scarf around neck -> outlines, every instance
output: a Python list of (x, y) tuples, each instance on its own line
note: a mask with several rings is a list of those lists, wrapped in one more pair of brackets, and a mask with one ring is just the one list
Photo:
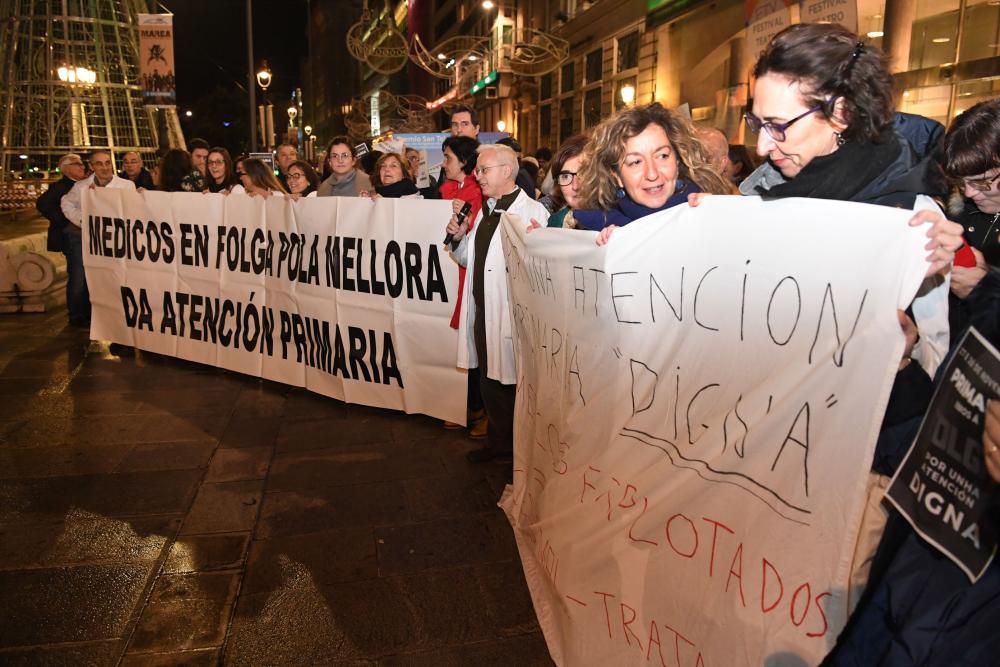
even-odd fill
[(902, 152), (902, 147), (894, 133), (883, 135), (879, 143), (864, 143), (856, 141), (849, 141), (830, 154), (814, 158), (793, 178), (769, 188), (762, 185), (756, 187), (757, 192), (765, 198), (804, 197), (851, 201), (855, 199), (893, 165)]
[(572, 213), (577, 228), (598, 231), (609, 225), (624, 226), (638, 219), (652, 214), (687, 202), (687, 194), (701, 192), (700, 188), (694, 182), (677, 180), (676, 189), (663, 206), (658, 208), (650, 208), (637, 203), (626, 195), (619, 199), (611, 208), (606, 211), (598, 209), (575, 209)]
[(388, 185), (381, 185), (375, 186), (376, 192), (383, 197), (390, 198), (397, 198), (418, 193), (419, 191), (414, 183), (408, 179), (404, 179), (395, 183)]

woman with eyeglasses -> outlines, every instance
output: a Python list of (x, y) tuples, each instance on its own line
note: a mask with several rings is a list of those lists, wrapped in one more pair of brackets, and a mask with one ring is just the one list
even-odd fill
[(580, 207), (582, 199), (579, 187), (580, 182), (578, 177), (582, 164), (584, 151), (588, 140), (585, 135), (579, 134), (570, 137), (560, 146), (550, 166), (554, 184), (550, 197), (553, 204), (556, 209), (549, 218), (547, 227), (563, 227), (566, 216), (572, 210)]
[(368, 175), (356, 168), (356, 152), (347, 136), (338, 136), (331, 141), (327, 150), (327, 160), (326, 165), (329, 170), (329, 176), (317, 188), (318, 196), (345, 196), (356, 197), (372, 189), (371, 182)]
[(238, 181), (234, 168), (232, 159), (227, 149), (222, 147), (213, 147), (208, 154), (206, 161), (208, 175), (207, 182), (207, 188), (210, 193), (228, 192)]
[(598, 245), (605, 245), (614, 230), (641, 218), (686, 202), (689, 194), (702, 192), (725, 194), (730, 191), (729, 186), (710, 164), (708, 155), (695, 134), (693, 126), (685, 117), (654, 102), (648, 105), (629, 108), (602, 122), (594, 131), (584, 153), (583, 165), (577, 176), (579, 192), (583, 193), (582, 206), (567, 214), (565, 226), (600, 231), (597, 241)]
[(288, 185), (289, 195), (292, 199), (304, 198), (317, 196), (317, 188), (320, 182), (318, 175), (309, 162), (302, 160), (296, 160), (287, 166), (286, 177)]

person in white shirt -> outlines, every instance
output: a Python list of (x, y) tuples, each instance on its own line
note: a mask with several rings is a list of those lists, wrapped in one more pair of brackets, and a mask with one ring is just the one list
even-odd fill
[(105, 150), (96, 150), (90, 155), (89, 162), (93, 174), (76, 182), (70, 191), (62, 198), (60, 205), (63, 213), (71, 224), (67, 227), (65, 252), (67, 260), (67, 304), (71, 324), (79, 326), (89, 325), (91, 310), (83, 259), (82, 230), (83, 219), (82, 202), (84, 190), (99, 187), (117, 188), (135, 191), (134, 182), (116, 175), (111, 153)]
[(499, 227), (503, 211), (519, 215), (523, 223), (545, 226), (548, 218), (547, 210), (515, 184), (520, 165), (513, 150), (503, 145), (484, 145), (479, 147), (475, 174), (486, 201), (485, 206), (477, 215), (470, 234), (468, 219), (459, 226), (453, 214), (447, 229), (453, 237), (453, 255), (458, 263), (468, 268), (463, 296), (463, 310), (460, 317), (458, 366), (464, 368), (479, 368), (483, 402), (489, 422), (486, 447), (468, 452), (469, 462), (485, 462), (501, 457), (511, 457), (513, 452), (513, 426), (516, 379), (510, 310), (507, 292), (506, 270)]

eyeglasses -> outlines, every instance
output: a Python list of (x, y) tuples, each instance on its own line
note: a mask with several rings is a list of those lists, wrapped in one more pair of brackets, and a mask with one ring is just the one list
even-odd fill
[(786, 130), (792, 125), (803, 118), (821, 109), (823, 106), (818, 104), (798, 116), (784, 123), (778, 123), (762, 120), (749, 111), (744, 114), (744, 119), (751, 131), (758, 132), (762, 129), (776, 142), (782, 142), (786, 140)]
[(558, 185), (563, 186), (569, 186), (574, 180), (577, 176), (579, 172), (561, 171), (557, 176), (557, 181)]
[(1000, 172), (991, 177), (983, 179), (973, 179), (963, 178), (962, 183), (966, 186), (970, 187), (982, 193), (990, 191), (996, 188), (998, 183), (1000, 180)]
[(348, 160), (353, 157), (349, 151), (344, 153), (330, 153), (328, 157), (332, 160), (335, 159)]
[(489, 165), (475, 168), (474, 173), (478, 176), (484, 175), (488, 170), (497, 167), (504, 166), (506, 165), (497, 164), (495, 165)]
[(223, 166), (225, 163), (225, 161), (220, 159), (218, 160), (209, 160), (208, 159), (207, 164), (211, 166)]
[(303, 173), (299, 173), (291, 172), (287, 174), (287, 179), (290, 180), (297, 180), (305, 177)]

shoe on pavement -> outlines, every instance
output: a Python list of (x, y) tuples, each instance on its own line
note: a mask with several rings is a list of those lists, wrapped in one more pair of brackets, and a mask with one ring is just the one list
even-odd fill
[(483, 439), (487, 437), (488, 433), (488, 418), (484, 416), (473, 424), (469, 432), (470, 439)]
[(448, 430), (457, 430), (465, 428), (460, 424), (444, 420), (443, 423), (443, 427)]

